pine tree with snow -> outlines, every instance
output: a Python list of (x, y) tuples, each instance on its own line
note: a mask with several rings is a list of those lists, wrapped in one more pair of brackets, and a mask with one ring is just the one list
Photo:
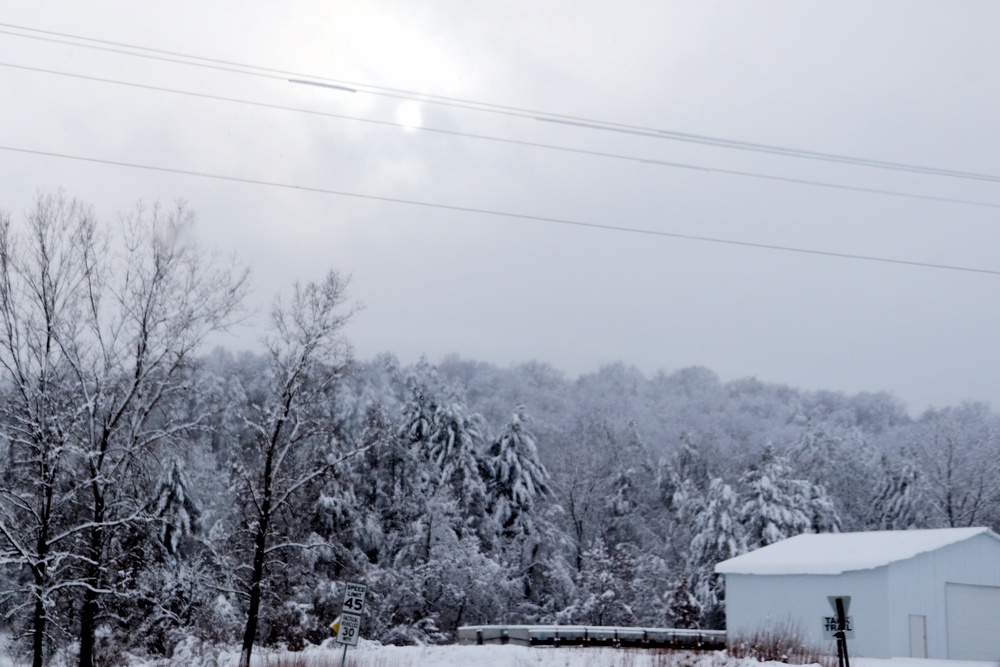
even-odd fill
[(695, 533), (696, 518), (704, 506), (705, 499), (701, 490), (692, 477), (681, 478), (675, 468), (668, 464), (663, 470), (674, 479), (668, 485), (672, 491), (667, 499), (668, 504), (665, 512), (666, 526), (670, 536), (667, 542), (671, 561), (676, 565), (683, 564), (688, 557), (689, 547)]
[(411, 397), (405, 404), (399, 430), (399, 434), (414, 444), (426, 443), (430, 440), (434, 427), (434, 416), (438, 408), (436, 393), (437, 377), (436, 372), (424, 359), (408, 376), (406, 382)]
[(682, 576), (678, 579), (674, 588), (667, 596), (665, 603), (668, 626), (681, 629), (697, 629), (701, 628), (702, 606), (690, 589), (687, 577)]
[(484, 449), (483, 420), (478, 414), (466, 414), (464, 406), (456, 401), (439, 406), (435, 412), (430, 438), (426, 446), (426, 454), (439, 475), (437, 484), (449, 488), (462, 517), (461, 523), (456, 528), (459, 537), (463, 537), (465, 526), (477, 531), (487, 508), (487, 488), (482, 473), (484, 465)]
[(881, 461), (881, 480), (870, 503), (871, 510), (867, 520), (867, 528), (878, 530), (904, 530), (918, 527), (917, 471), (907, 461), (895, 465), (884, 454)]
[(841, 532), (841, 520), (835, 504), (823, 485), (813, 483), (806, 480), (799, 480), (802, 495), (806, 505), (810, 522), (810, 531), (814, 533), (824, 533)]
[(681, 433), (678, 450), (668, 459), (662, 459), (657, 468), (655, 481), (659, 494), (661, 504), (667, 508), (676, 511), (686, 511), (675, 507), (675, 502), (685, 502), (701, 493), (694, 493), (695, 489), (702, 490), (707, 489), (708, 479), (707, 462), (693, 437), (686, 431)]
[(482, 534), (481, 526), (487, 507), (487, 488), (482, 474), (484, 463), (484, 419), (476, 413), (468, 413), (457, 392), (452, 392), (451, 400), (441, 400), (440, 396), (446, 393), (436, 369), (422, 358), (405, 380), (411, 397), (404, 407), (398, 435), (408, 443), (417, 458), (428, 464), (429, 478), (424, 494), (426, 498), (436, 497), (438, 503), (449, 504), (449, 495), (458, 511), (445, 514), (454, 518), (451, 528), (459, 539), (470, 530)]
[(634, 423), (629, 421), (624, 434), (606, 423), (602, 424), (607, 444), (598, 463), (598, 474), (602, 480), (600, 504), (603, 508), (604, 518), (601, 533), (606, 543), (612, 545), (627, 543), (638, 545), (647, 543), (651, 531), (648, 521), (644, 515), (653, 504), (653, 495), (655, 487), (655, 470), (647, 450)]
[(740, 517), (740, 522), (746, 531), (748, 546), (755, 548), (766, 546), (798, 534), (809, 532), (812, 526), (810, 506), (798, 480), (792, 480), (792, 474), (785, 458), (776, 454), (771, 446), (767, 445), (758, 464), (753, 464), (741, 479), (745, 501)]
[(159, 523), (159, 540), (169, 554), (177, 554), (183, 539), (191, 536), (198, 530), (201, 514), (201, 510), (190, 493), (190, 485), (180, 460), (174, 458), (167, 466), (159, 482), (155, 506), (155, 516)]
[(717, 563), (742, 554), (748, 550), (744, 527), (740, 521), (741, 513), (741, 500), (733, 489), (720, 478), (713, 478), (710, 484), (704, 505), (694, 518), (694, 536), (691, 542), (688, 563), (690, 571), (703, 572), (711, 572)]
[(691, 586), (702, 610), (703, 620), (708, 627), (719, 627), (724, 620), (725, 581), (723, 577), (714, 572), (715, 564), (748, 552), (744, 528), (740, 521), (742, 501), (733, 489), (721, 479), (715, 478), (710, 483), (704, 506), (695, 519), (694, 535), (689, 552), (687, 566), (693, 580)]
[(523, 406), (518, 406), (504, 430), (492, 444), (488, 453), (486, 467), (489, 480), (489, 511), (500, 530), (508, 537), (530, 534), (534, 529), (533, 514), (537, 499), (550, 496), (549, 475), (538, 456), (534, 436), (527, 428), (530, 418)]
[(430, 466), (418, 454), (405, 437), (395, 433), (381, 403), (374, 403), (368, 407), (360, 440), (363, 446), (371, 445), (357, 465), (355, 480), (356, 492), (368, 513), (370, 525), (359, 527), (359, 541), (371, 562), (383, 565), (392, 562), (398, 553), (414, 540), (413, 528), (425, 513), (431, 486)]

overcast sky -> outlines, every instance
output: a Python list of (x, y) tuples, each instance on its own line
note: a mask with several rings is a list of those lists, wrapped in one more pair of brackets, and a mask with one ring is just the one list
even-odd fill
[[(360, 358), (391, 351), (406, 362), (453, 353), (502, 365), (538, 359), (575, 376), (619, 360), (649, 372), (701, 365), (728, 379), (749, 376), (811, 390), (890, 391), (914, 411), (976, 399), (1000, 408), (1000, 273), (1000, 219), (1000, 39), (1000, 4), (992, 0), (775, 2), (529, 0), (487, 3), (452, 1), (66, 2), (4, 3), (0, 24), (0, 207), (19, 218), (37, 192), (63, 188), (110, 220), (136, 202), (185, 200), (198, 212), (197, 238), (204, 246), (235, 254), (254, 269), (254, 304), (265, 304), (295, 280), (318, 279), (331, 267), (353, 276), (352, 295), (366, 307), (347, 332)], [(683, 141), (657, 130), (971, 174), (922, 173)], [(352, 197), (331, 191), (654, 232), (649, 234)], [(24, 153), (13, 148), (282, 184), (296, 189)], [(762, 245), (983, 270), (979, 273), (776, 249)], [(236, 64), (226, 65), (128, 49), (113, 42)], [(426, 94), (475, 102), (447, 105), (419, 101)], [(225, 343), (235, 348), (252, 346), (252, 328)], [(356, 92), (292, 82), (287, 79), (335, 82)], [(538, 120), (552, 114), (577, 117), (576, 125)], [(654, 131), (611, 132), (603, 122)], [(142, 58), (80, 44), (185, 61)], [(920, 195), (907, 197), (850, 188)]]

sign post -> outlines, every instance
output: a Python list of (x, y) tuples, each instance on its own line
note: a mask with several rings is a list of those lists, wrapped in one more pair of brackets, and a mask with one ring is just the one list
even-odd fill
[(838, 655), (839, 667), (850, 667), (847, 646), (847, 638), (849, 634), (853, 637), (853, 627), (851, 627), (850, 619), (847, 614), (851, 600), (851, 596), (828, 596), (828, 600), (834, 612), (836, 620), (836, 630), (832, 636), (837, 639)]
[(344, 645), (341, 667), (346, 663), (347, 646), (356, 646), (358, 642), (362, 614), (364, 610), (367, 584), (359, 583), (346, 583), (339, 627), (335, 641)]

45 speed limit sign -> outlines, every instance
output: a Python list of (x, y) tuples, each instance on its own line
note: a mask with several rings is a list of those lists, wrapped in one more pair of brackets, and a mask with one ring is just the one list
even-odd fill
[(343, 609), (344, 613), (359, 614), (363, 613), (367, 588), (367, 584), (357, 583), (346, 583), (343, 605)]

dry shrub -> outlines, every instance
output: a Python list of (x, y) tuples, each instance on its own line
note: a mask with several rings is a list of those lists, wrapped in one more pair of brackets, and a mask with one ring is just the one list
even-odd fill
[[(327, 654), (315, 654), (317, 653), (299, 654), (283, 653), (277, 656), (269, 657), (262, 662), (263, 667), (341, 667), (341, 653), (338, 649)], [(345, 667), (412, 667), (410, 662), (403, 663), (385, 656), (365, 654), (353, 654), (349, 651)]]
[(657, 649), (651, 658), (651, 663), (652, 667), (698, 667), (704, 663), (703, 655), (686, 650), (666, 649)]
[(773, 661), (797, 665), (818, 664), (824, 667), (837, 667), (837, 658), (821, 648), (805, 644), (801, 630), (793, 623), (788, 622), (759, 630), (751, 635), (740, 635), (730, 638), (728, 645), (728, 654), (735, 658), (752, 658), (762, 662)]

